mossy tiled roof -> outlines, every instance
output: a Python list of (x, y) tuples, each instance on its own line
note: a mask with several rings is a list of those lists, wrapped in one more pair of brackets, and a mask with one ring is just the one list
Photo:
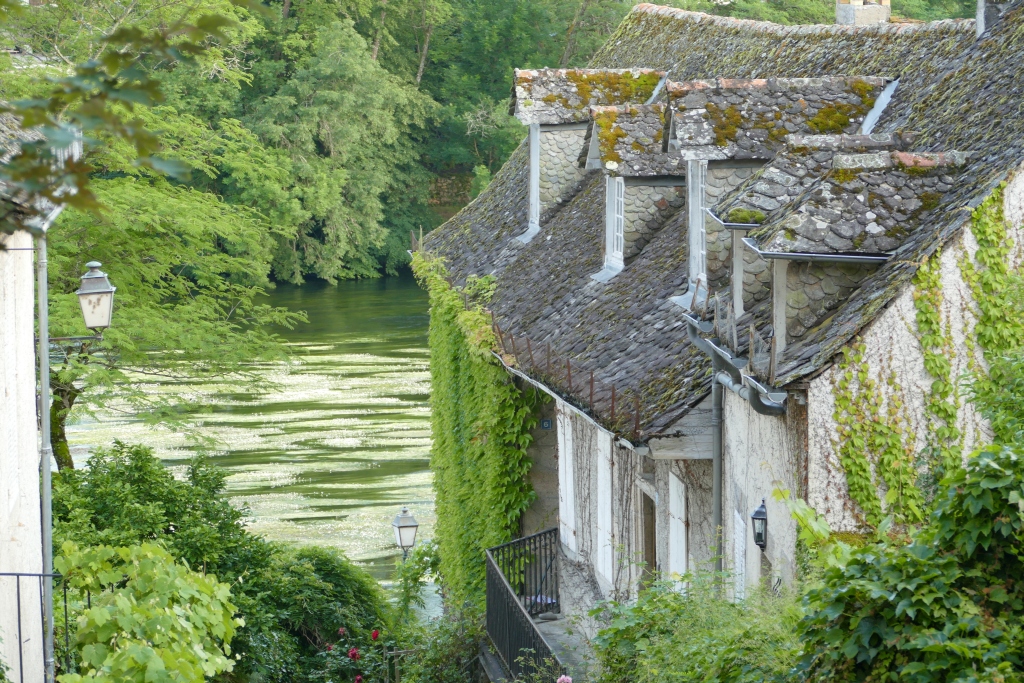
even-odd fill
[[(846, 342), (873, 320), (911, 279), (922, 260), (965, 226), (971, 212), (1024, 158), (1024, 11), (1019, 0), (976, 43), (973, 21), (950, 21), (913, 25), (780, 27), (639, 4), (592, 61), (592, 68), (646, 68), (666, 71), (672, 81), (729, 78), (812, 77), (857, 72), (901, 81), (876, 130), (886, 134), (909, 131), (896, 146), (918, 154), (962, 150), (974, 151), (934, 208), (860, 287), (822, 322), (787, 347), (775, 376), (782, 386), (826, 367)], [(680, 310), (667, 299), (685, 290), (687, 260), (684, 212), (670, 218), (643, 251), (606, 285), (593, 282), (589, 276), (600, 269), (604, 227), (601, 173), (587, 174), (580, 190), (542, 221), (541, 232), (526, 246), (512, 238), (527, 228), (527, 153), (521, 146), (484, 193), (458, 215), (425, 239), (425, 249), (445, 260), (455, 280), (494, 272), (498, 282), (492, 306), (501, 327), (572, 358), (574, 366), (641, 399), (642, 439), (667, 431), (674, 419), (701, 400), (710, 386), (710, 364), (687, 341)], [(787, 151), (758, 173), (761, 182), (771, 169), (795, 162)]]
[(665, 73), (661, 71), (630, 67), (622, 69), (559, 69), (515, 70), (510, 112), (525, 124), (560, 124), (589, 121), (589, 107), (625, 104), (643, 104), (651, 97)]
[[(587, 143), (596, 133), (601, 166), (613, 175), (631, 176), (676, 175), (682, 173), (685, 163), (678, 153), (670, 153), (663, 151), (667, 104), (661, 103), (647, 105), (629, 105), (591, 108), (592, 125), (588, 132)], [(587, 153), (589, 145), (584, 145), (583, 154)]]
[(784, 147), (786, 136), (792, 134), (850, 134), (858, 130), (886, 83), (886, 79), (873, 77), (828, 77), (814, 78), (718, 79), (669, 83), (667, 91), (674, 108), (671, 146), (680, 150), (684, 159), (771, 159)]

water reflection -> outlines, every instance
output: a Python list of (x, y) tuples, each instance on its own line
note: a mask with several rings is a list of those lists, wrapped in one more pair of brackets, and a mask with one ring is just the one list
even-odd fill
[[(215, 462), (228, 470), (228, 492), (233, 501), (251, 508), (251, 529), (275, 540), (338, 546), (381, 578), (389, 575), (395, 556), (390, 523), (401, 504), (407, 504), (421, 525), (421, 538), (431, 537), (434, 519), (432, 481), (428, 468), (429, 450), (427, 298), (410, 276), (343, 283), (335, 287), (321, 283), (280, 287), (270, 295), (270, 304), (306, 311), (311, 323), (280, 332), (297, 354), (293, 362), (264, 364), (261, 369), (278, 387), (258, 397), (224, 384), (152, 385), (150, 390), (185, 392), (196, 405), (212, 405), (211, 410), (196, 417), (200, 433), (218, 440)], [(68, 429), (76, 462), (83, 462), (92, 448), (117, 438), (152, 445), (169, 466), (179, 466), (192, 452), (184, 435), (109, 414), (97, 420), (85, 419)]]

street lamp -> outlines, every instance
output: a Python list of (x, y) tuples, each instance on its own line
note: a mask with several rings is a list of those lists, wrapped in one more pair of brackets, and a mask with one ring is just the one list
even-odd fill
[(403, 555), (403, 560), (407, 558), (408, 551), (414, 546), (418, 528), (418, 524), (415, 519), (409, 512), (408, 508), (403, 506), (400, 513), (395, 518), (392, 525), (395, 533), (396, 544), (402, 549)]
[(81, 287), (76, 291), (79, 301), (86, 327), (91, 330), (96, 330), (98, 335), (111, 324), (114, 294), (117, 288), (111, 285), (106, 274), (100, 270), (102, 263), (95, 261), (91, 261), (85, 265), (90, 270), (80, 277)]
[(767, 539), (767, 513), (764, 498), (761, 504), (751, 515), (753, 528), (754, 542), (760, 548), (762, 552), (766, 549)]

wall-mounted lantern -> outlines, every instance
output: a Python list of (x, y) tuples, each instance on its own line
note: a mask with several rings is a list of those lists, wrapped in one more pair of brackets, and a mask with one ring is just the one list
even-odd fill
[(392, 524), (395, 535), (396, 543), (402, 550), (404, 560), (407, 556), (408, 552), (414, 545), (418, 528), (418, 524), (415, 519), (409, 512), (408, 507), (402, 507), (401, 512), (397, 515)]
[(79, 299), (84, 321), (87, 328), (102, 334), (102, 330), (111, 325), (114, 294), (117, 288), (112, 286), (106, 274), (99, 270), (102, 264), (96, 261), (92, 261), (86, 264), (89, 271), (80, 277), (81, 285), (76, 294)]
[(760, 548), (762, 552), (766, 549), (767, 541), (767, 513), (764, 499), (762, 499), (762, 503), (751, 515), (754, 539), (755, 544)]

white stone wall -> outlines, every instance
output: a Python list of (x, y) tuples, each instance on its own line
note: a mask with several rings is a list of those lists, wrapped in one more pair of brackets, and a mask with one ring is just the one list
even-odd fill
[(638, 254), (671, 215), (685, 204), (685, 187), (632, 185), (627, 185), (625, 189), (624, 202), (624, 257), (629, 258)]
[[(928, 433), (925, 403), (933, 378), (925, 372), (923, 355), (916, 333), (913, 286), (907, 286), (895, 300), (862, 334), (870, 374), (877, 382), (894, 370), (898, 378), (898, 396), (905, 409), (906, 433), (917, 451), (925, 446)], [(845, 476), (836, 454), (833, 388), (839, 370), (834, 366), (811, 382), (808, 391), (809, 437), (808, 472), (808, 502), (826, 517), (833, 530), (857, 531), (857, 508), (848, 496)], [(950, 359), (953, 379), (961, 377), (969, 371), (970, 353), (967, 338), (971, 335), (976, 321), (974, 303), (968, 286), (961, 275), (960, 262), (964, 257), (972, 258), (977, 249), (977, 243), (970, 231), (966, 230), (947, 245), (941, 255), (942, 318), (951, 335), (954, 351)], [(1018, 268), (1021, 263), (1021, 242), (1024, 238), (1024, 174), (1018, 173), (1004, 191), (1005, 214), (1011, 225), (1011, 234), (1017, 247), (1011, 257), (1011, 265)], [(957, 425), (964, 435), (963, 450), (965, 457), (975, 448), (991, 438), (987, 423), (962, 396)], [(974, 360), (983, 366), (984, 361), (978, 348)], [(889, 397), (894, 391), (880, 382)]]
[[(723, 462), (723, 523), (725, 568), (734, 575), (744, 576), (746, 586), (756, 586), (761, 579), (762, 553), (754, 543), (750, 516), (764, 498), (768, 516), (768, 540), (764, 555), (771, 564), (771, 581), (781, 578), (787, 585), (793, 581), (796, 569), (795, 555), (797, 527), (784, 504), (774, 499), (772, 494), (776, 488), (789, 491), (794, 497), (801, 494), (804, 446), (802, 437), (805, 415), (795, 400), (791, 401), (786, 417), (761, 416), (751, 408), (749, 403), (731, 391), (726, 390), (724, 407)], [(741, 549), (742, 566), (736, 566), (737, 543)], [(744, 539), (737, 539), (736, 531), (742, 531)]]
[[(32, 239), (26, 232), (0, 238), (8, 250), (0, 250), (0, 573), (40, 573), (42, 568), (39, 484), (39, 463), (35, 399), (34, 309), (33, 260)], [(43, 680), (43, 657), (41, 635), (40, 584), (32, 579), (21, 581), (21, 656), (24, 668), (24, 682), (39, 683)], [(12, 681), (20, 681), (17, 595), (15, 578), (0, 577), (0, 657), (9, 669), (8, 676)]]
[(541, 212), (551, 208), (561, 200), (566, 192), (582, 179), (585, 173), (584, 169), (580, 168), (578, 159), (584, 144), (585, 130), (558, 129), (541, 131), (540, 136), (540, 192)]

